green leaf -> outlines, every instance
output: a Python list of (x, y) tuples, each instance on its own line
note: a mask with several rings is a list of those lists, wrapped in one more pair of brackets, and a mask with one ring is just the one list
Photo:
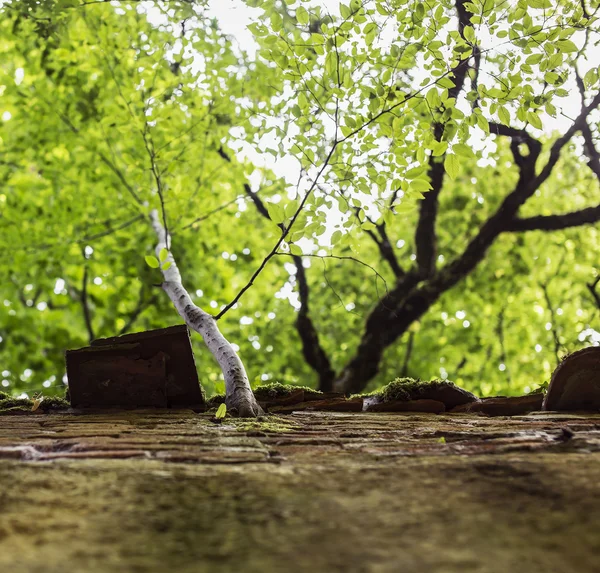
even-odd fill
[(537, 53), (539, 54), (533, 54), (529, 56), (525, 60), (527, 64), (531, 65), (539, 63), (543, 58), (544, 56), (545, 55)]
[(162, 248), (159, 253), (159, 260), (162, 262), (164, 262), (168, 256), (169, 253), (167, 249), (166, 248)]
[(415, 19), (418, 21), (422, 21), (425, 15), (425, 7), (423, 3), (419, 2), (416, 7), (415, 12)]
[(457, 143), (452, 146), (452, 151), (458, 155), (468, 158), (474, 158), (475, 154), (470, 146), (463, 143)]
[(159, 261), (156, 257), (152, 255), (147, 255), (149, 256), (145, 256), (145, 261), (149, 267), (154, 268), (159, 268), (160, 264)]
[(528, 112), (527, 113), (527, 119), (532, 126), (538, 129), (543, 129), (543, 127), (542, 122), (537, 113), (533, 112), (534, 111), (530, 111)]
[(285, 219), (291, 219), (295, 214), (298, 209), (299, 205), (300, 202), (297, 200), (293, 200), (286, 204), (284, 208), (284, 213)]
[(224, 419), (227, 413), (227, 407), (225, 403), (221, 403), (223, 404), (220, 404), (215, 414), (215, 418), (218, 419)]
[(282, 223), (285, 219), (285, 213), (284, 209), (281, 205), (269, 202), (266, 205), (269, 216), (272, 221), (276, 224)]
[(168, 261), (163, 264), (162, 269), (163, 270), (165, 271), (169, 269), (172, 265), (171, 261)]
[(577, 52), (578, 50), (577, 46), (573, 41), (565, 39), (566, 40), (558, 40), (556, 43), (557, 48), (564, 53), (568, 53)]
[(422, 179), (414, 179), (410, 184), (410, 191), (421, 192), (427, 191), (432, 188), (431, 184), (428, 180)]
[(510, 114), (508, 110), (504, 107), (500, 106), (497, 111), (499, 119), (501, 123), (507, 126), (510, 126), (511, 120)]
[(297, 245), (295, 244), (290, 244), (290, 251), (292, 255), (294, 255), (301, 256), (303, 253), (302, 249)]
[(309, 14), (305, 8), (301, 6), (299, 6), (296, 11), (296, 18), (298, 22), (299, 23), (304, 25), (309, 23), (310, 18)]
[(458, 158), (455, 154), (449, 153), (445, 155), (444, 164), (444, 168), (449, 177), (453, 180), (457, 177), (460, 171), (460, 163)]

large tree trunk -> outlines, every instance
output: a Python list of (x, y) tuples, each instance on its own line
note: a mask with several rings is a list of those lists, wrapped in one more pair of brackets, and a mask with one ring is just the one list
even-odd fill
[[(413, 323), (423, 315), (439, 297), (442, 292), (439, 287), (434, 288), (430, 285), (426, 284), (411, 291), (406, 297), (401, 297), (403, 288), (395, 289), (383, 298), (367, 320), (363, 336), (355, 354), (342, 371), (334, 383), (334, 390), (348, 394), (357, 393), (363, 390), (371, 379), (378, 373), (381, 360), (385, 349), (405, 333)], [(398, 299), (400, 302), (394, 305)]]
[[(263, 413), (261, 408), (255, 400), (243, 363), (231, 345), (221, 333), (213, 316), (194, 304), (189, 294), (183, 286), (178, 268), (173, 256), (170, 251), (165, 262), (171, 265), (162, 271), (165, 280), (162, 284), (163, 290), (168, 294), (175, 307), (180, 315), (191, 329), (201, 334), (208, 348), (219, 364), (224, 375), (226, 391), (226, 404), (229, 411), (243, 417), (253, 417)], [(163, 249), (167, 249), (167, 234), (159, 219), (158, 213), (155, 209), (151, 214), (152, 224), (158, 239), (156, 250), (157, 258)]]

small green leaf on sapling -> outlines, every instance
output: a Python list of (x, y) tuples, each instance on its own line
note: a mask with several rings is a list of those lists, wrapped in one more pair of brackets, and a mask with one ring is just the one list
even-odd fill
[(154, 268), (158, 268), (160, 265), (158, 260), (155, 256), (150, 255), (146, 256), (145, 255), (145, 260), (149, 267)]
[(225, 403), (222, 403), (218, 408), (216, 413), (215, 416), (216, 419), (221, 419), (225, 418), (227, 411), (227, 407)]

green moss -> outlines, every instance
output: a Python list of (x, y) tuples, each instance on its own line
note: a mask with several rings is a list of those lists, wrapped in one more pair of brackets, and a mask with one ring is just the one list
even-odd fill
[(277, 382), (258, 386), (254, 390), (254, 394), (257, 400), (262, 401), (288, 395), (299, 390), (304, 390), (313, 393), (319, 392), (311, 388), (304, 386), (288, 385)]
[(206, 401), (206, 410), (216, 409), (220, 405), (224, 403), (225, 403), (225, 395), (223, 394), (216, 394)]
[(44, 397), (44, 398), (40, 404), (40, 408), (45, 411), (50, 410), (54, 410), (70, 408), (70, 403), (67, 399), (59, 397), (53, 396)]
[(448, 381), (436, 379), (427, 381), (407, 377), (403, 378), (397, 378), (380, 389), (370, 393), (361, 396), (378, 397), (384, 402), (399, 401), (405, 401), (419, 399), (425, 392), (429, 392), (433, 390), (438, 390), (445, 387), (456, 387), (454, 383)]
[[(3, 396), (0, 396), (0, 413), (5, 412), (33, 412), (34, 401), (27, 398), (18, 398), (9, 396), (2, 392)], [(43, 398), (39, 404), (39, 410), (44, 411), (58, 410), (70, 408), (70, 403), (66, 400), (64, 398), (52, 396), (48, 396)]]
[(7, 399), (11, 396), (5, 392), (1, 391), (0, 392), (0, 401)]
[[(312, 394), (322, 394), (322, 392), (305, 386), (288, 385), (277, 382), (272, 383), (258, 386), (253, 391), (257, 401), (263, 402), (275, 399), (281, 397), (287, 396), (299, 390), (303, 390)], [(206, 401), (206, 410), (208, 411), (217, 408), (220, 404), (225, 403), (225, 394), (216, 394)]]
[(33, 406), (33, 401), (29, 399), (23, 398), (19, 398), (9, 397), (4, 399), (0, 400), (0, 412), (31, 411)]
[(227, 423), (235, 426), (237, 431), (255, 433), (255, 432), (268, 433), (286, 433), (294, 431), (298, 429), (299, 425), (288, 418), (271, 415), (267, 415), (251, 420), (236, 418), (227, 419)]

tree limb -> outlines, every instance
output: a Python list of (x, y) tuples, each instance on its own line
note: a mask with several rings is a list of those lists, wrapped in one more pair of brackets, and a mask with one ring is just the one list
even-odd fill
[(246, 285), (242, 287), (231, 301), (216, 315), (215, 320), (218, 320), (235, 305), (244, 294), (254, 283), (254, 282), (264, 269), (268, 263), (276, 254), (279, 248), (289, 233), (295, 223), (316, 186), (319, 179), (327, 167), (332, 156), (336, 149), (339, 142), (336, 139), (333, 143), (327, 156), (309, 188), (306, 192), (294, 214), (291, 218), (288, 226), (284, 227), (284, 230), (279, 238), (273, 247), (250, 278)]
[[(214, 317), (193, 303), (189, 294), (182, 284), (181, 276), (173, 255), (169, 252), (162, 266), (164, 281), (161, 286), (168, 295), (180, 315), (191, 329), (199, 333), (203, 338), (208, 348), (219, 364), (222, 370), (225, 382), (226, 394), (226, 403), (228, 410), (242, 417), (254, 417), (263, 413), (262, 409), (255, 400), (243, 363), (231, 345), (220, 332)], [(157, 210), (152, 210), (151, 215), (151, 222), (157, 237), (156, 254), (159, 258), (161, 250), (166, 248), (167, 238), (165, 230), (161, 223)]]
[[(302, 343), (302, 352), (307, 362), (319, 377), (319, 390), (326, 392), (331, 391), (335, 374), (328, 357), (320, 342), (318, 333), (309, 312), (309, 287), (301, 256), (291, 255), (296, 268), (296, 279), (298, 283), (298, 288), (300, 307), (296, 322), (296, 328)], [(268, 220), (272, 220), (263, 201), (251, 188), (249, 184), (245, 182), (243, 186), (246, 193), (262, 216)], [(230, 161), (229, 156), (220, 150), (218, 154)], [(284, 226), (280, 222), (277, 226), (284, 232)]]
[(145, 290), (143, 282), (140, 288), (138, 301), (135, 307), (129, 315), (126, 323), (119, 331), (118, 335), (122, 335), (128, 333), (139, 316), (149, 307), (156, 302), (157, 298), (155, 294), (152, 294), (149, 299), (145, 299)]
[(600, 311), (600, 294), (596, 290), (597, 285), (600, 283), (600, 275), (591, 283), (586, 284), (586, 285), (592, 296), (594, 300), (599, 311)]
[[(600, 104), (600, 92), (588, 106), (584, 106), (580, 114), (567, 131), (551, 147), (549, 160), (536, 175), (536, 164), (541, 152), (541, 144), (522, 130), (491, 124), (490, 129), (495, 129), (497, 134), (512, 137), (511, 146), (519, 172), (519, 178), (513, 191), (507, 195), (497, 210), (484, 223), (461, 254), (440, 271), (424, 280), (420, 277), (423, 267), (407, 274), (398, 284), (381, 299), (368, 317), (362, 337), (356, 353), (346, 365), (334, 383), (334, 389), (348, 393), (362, 391), (370, 379), (376, 375), (385, 349), (408, 329), (412, 323), (420, 318), (439, 297), (471, 272), (483, 259), (488, 249), (498, 237), (512, 224), (519, 209), (550, 175), (560, 156), (561, 150), (577, 131), (585, 128), (587, 115)], [(525, 156), (518, 147), (524, 142), (530, 152)], [(429, 258), (432, 250), (427, 250)]]
[(508, 232), (522, 232), (536, 230), (549, 231), (566, 229), (567, 228), (597, 223), (600, 219), (600, 205), (594, 207), (590, 207), (575, 211), (562, 214), (543, 216), (542, 215), (523, 218), (514, 218), (507, 224), (504, 230)]
[(79, 295), (80, 300), (82, 307), (84, 318), (85, 323), (88, 334), (90, 344), (96, 337), (94, 332), (92, 323), (91, 314), (88, 302), (88, 294), (87, 290), (88, 280), (88, 267), (86, 264), (84, 267), (84, 272), (82, 282), (82, 286)]
[[(443, 161), (443, 156), (437, 158), (430, 154), (428, 174), (432, 188), (425, 193), (424, 197), (419, 203), (419, 217), (415, 233), (416, 263), (419, 276), (423, 279), (429, 277), (434, 273), (437, 254), (437, 240), (436, 225), (438, 209), (438, 198), (443, 186), (445, 171)], [(452, 70), (454, 86), (448, 90), (448, 97), (456, 99), (463, 89), (469, 68), (469, 57), (458, 63)], [(459, 33), (464, 37), (464, 28), (470, 24), (470, 12), (466, 9), (466, 0), (456, 0)], [(441, 141), (444, 131), (444, 124), (438, 122), (434, 123), (434, 137), (437, 141)]]
[(406, 377), (408, 374), (408, 367), (413, 348), (414, 342), (415, 332), (411, 330), (409, 333), (409, 335), (406, 347), (403, 363), (400, 373), (400, 377)]

